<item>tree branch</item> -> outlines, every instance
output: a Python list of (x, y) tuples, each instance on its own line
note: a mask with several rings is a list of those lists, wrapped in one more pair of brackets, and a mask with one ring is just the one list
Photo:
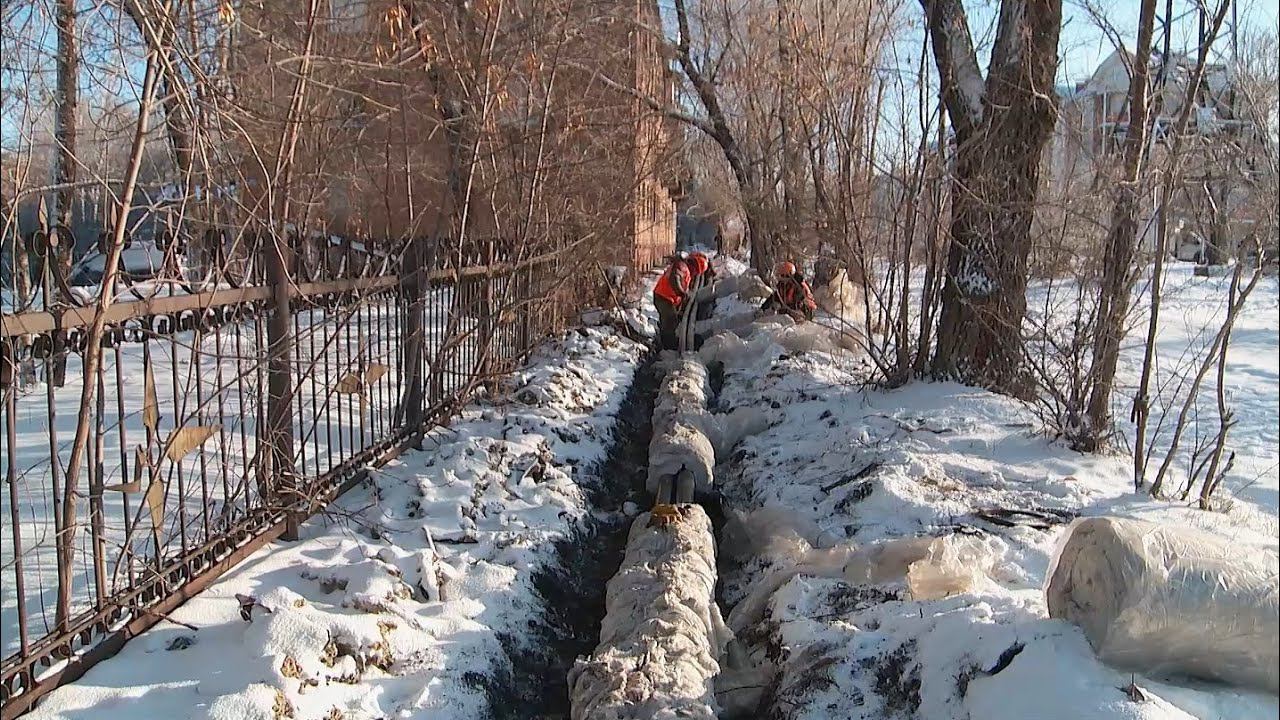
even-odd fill
[(978, 63), (962, 0), (920, 0), (932, 42), (944, 103), (958, 136), (967, 137), (977, 126), (982, 119), (985, 94), (985, 82)]

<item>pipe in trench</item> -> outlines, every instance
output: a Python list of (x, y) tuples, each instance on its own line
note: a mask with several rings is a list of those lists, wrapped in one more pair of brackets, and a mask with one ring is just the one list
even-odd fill
[(652, 511), (638, 516), (630, 531), (620, 571), (607, 583), (605, 616), (598, 645), (591, 657), (579, 659), (569, 674), (571, 720), (651, 720), (655, 718), (712, 719), (721, 712), (716, 699), (716, 680), (728, 658), (733, 638), (716, 603), (716, 552), (713, 525), (702, 507), (692, 503), (695, 492), (711, 490), (717, 455), (724, 455), (743, 436), (766, 426), (765, 419), (734, 414), (714, 417), (706, 408), (711, 391), (706, 367), (690, 356), (665, 362), (667, 372), (655, 403), (647, 488), (658, 499)]

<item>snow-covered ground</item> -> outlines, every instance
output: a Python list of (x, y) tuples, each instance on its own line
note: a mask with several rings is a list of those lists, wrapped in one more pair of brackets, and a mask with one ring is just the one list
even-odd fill
[[(145, 372), (144, 352), (149, 354), (159, 415), (158, 434), (149, 448), (165, 485), (163, 525), (159, 538), (170, 556), (180, 547), (197, 546), (262, 503), (252, 477), (258, 451), (257, 420), (265, 390), (262, 323), (250, 320), (210, 333), (177, 332), (171, 342), (125, 343), (104, 354), (102, 483), (107, 488), (131, 481), (137, 448), (148, 444), (144, 422)], [(384, 297), (367, 299), (357, 308), (318, 309), (296, 313), (294, 366), (295, 440), (299, 472), (316, 477), (390, 435), (400, 395), (399, 307)], [(65, 472), (77, 423), (82, 377), (80, 356), (68, 355), (66, 383), (48, 394), (42, 381), (28, 387), (15, 397), (15, 443), (0, 438), (0, 450), (15, 461), (17, 483), (0, 496), (0, 514), (6, 525), (0, 535), (0, 605), (0, 654), (8, 655), (19, 647), (18, 597), (11, 506), (17, 511), (29, 639), (34, 641), (52, 628), (57, 587), (53, 514), (57, 478), (50, 460), (52, 442)], [(104, 492), (101, 521), (108, 577), (103, 580), (107, 595), (126, 585), (155, 555), (144, 495), (149, 479), (132, 492)], [(88, 609), (95, 598), (89, 503), (80, 501), (72, 614)], [(177, 463), (159, 463), (161, 444), (175, 429), (199, 425), (220, 428), (202, 447)], [(444, 288), (428, 301), (426, 351), (430, 362), (447, 337), (450, 289)], [(361, 395), (339, 392), (341, 378), (375, 365), (386, 371)], [(450, 392), (465, 382), (465, 374), (442, 370), (441, 391)], [(463, 362), (478, 355), (472, 335), (456, 351)], [(465, 332), (476, 324), (472, 318), (455, 319), (456, 332)], [(86, 457), (81, 473), (82, 485), (94, 458)]]
[[(726, 354), (719, 408), (757, 408), (772, 420), (770, 429), (743, 441), (716, 473), (728, 519), (720, 538), (722, 594), (730, 624), (752, 661), (778, 668), (758, 716), (794, 720), (877, 719), (990, 720), (1270, 720), (1280, 714), (1277, 697), (1228, 687), (1133, 675), (1101, 664), (1078, 627), (1048, 618), (1043, 587), (1053, 553), (1070, 517), (1108, 514), (1195, 526), (1230, 539), (1245, 554), (1275, 556), (1280, 550), (1277, 521), (1280, 317), (1276, 279), (1261, 284), (1238, 326), (1226, 377), (1239, 422), (1231, 438), (1238, 457), (1224, 489), (1235, 501), (1212, 513), (1134, 493), (1126, 455), (1082, 455), (1045, 436), (1036, 415), (1017, 401), (960, 384), (916, 382), (894, 390), (876, 389), (864, 357), (818, 350), (793, 328)], [(509, 402), (475, 402), (455, 424), (429, 438), (427, 452), (405, 455), (306, 526), (303, 541), (266, 548), (172, 616), (199, 629), (164, 622), (74, 684), (51, 694), (33, 718), (486, 718), (522, 644), (541, 642), (531, 628), (542, 611), (534, 578), (556, 560), (554, 544), (590, 520), (590, 468), (605, 452), (617, 408), (639, 361), (641, 346), (595, 327), (546, 347), (512, 382)], [(1226, 279), (1193, 278), (1188, 267), (1175, 266), (1159, 342), (1162, 361), (1172, 364), (1205, 338), (1223, 304)], [(927, 577), (903, 578), (902, 539), (944, 537), (941, 547), (965, 567), (959, 593), (918, 593)], [(1135, 339), (1125, 350), (1120, 380), (1132, 383), (1142, 351)], [(731, 315), (749, 308), (726, 298), (719, 313)], [(246, 623), (238, 595), (255, 600)], [(738, 262), (716, 260), (731, 274), (744, 271)]]
[(583, 484), (611, 440), (614, 417), (644, 348), (603, 326), (575, 331), (537, 351), (527, 367), (510, 378), (504, 400), (476, 401), (459, 418), (428, 436), (424, 450), (403, 455), (304, 526), (301, 541), (267, 546), (150, 631), (71, 685), (55, 691), (32, 713), (31, 718), (206, 718), (222, 720), (297, 718), (488, 718), (491, 695), (511, 671), (511, 653), (530, 641), (540, 608), (533, 577), (555, 556), (555, 543), (580, 526), (590, 511)]
[[(1277, 356), (1280, 286), (1274, 276), (1260, 281), (1233, 327), (1224, 382), (1227, 404), (1235, 410), (1236, 425), (1230, 430), (1228, 449), (1238, 453), (1219, 500), (1228, 502), (1238, 495), (1276, 515), (1280, 474), (1280, 392), (1277, 388), (1280, 360)], [(1190, 376), (1194, 374), (1225, 317), (1230, 281), (1229, 273), (1212, 277), (1195, 277), (1193, 263), (1171, 263), (1165, 273), (1152, 385), (1153, 394), (1150, 442), (1154, 442), (1152, 475), (1168, 447)], [(1130, 401), (1139, 382), (1149, 315), (1147, 288), (1140, 288), (1129, 324), (1133, 329), (1122, 347), (1113, 412), (1123, 434), (1120, 444), (1128, 451), (1136, 431), (1130, 420)], [(1213, 390), (1216, 374), (1210, 371), (1192, 415), (1193, 426), (1183, 439), (1165, 486), (1179, 489), (1184, 483), (1196, 443), (1208, 441), (1217, 430), (1216, 398)], [(1077, 294), (1073, 283), (1037, 281), (1028, 290), (1031, 324), (1065, 330), (1074, 319)]]
[[(1275, 696), (1217, 686), (1168, 682), (1119, 671), (1098, 662), (1080, 629), (1047, 616), (1043, 587), (1053, 550), (1071, 516), (1113, 514), (1196, 526), (1229, 538), (1245, 554), (1277, 554), (1277, 525), (1278, 327), (1276, 280), (1266, 279), (1239, 322), (1226, 377), (1239, 422), (1231, 436), (1238, 458), (1225, 490), (1238, 499), (1221, 512), (1205, 512), (1133, 493), (1131, 462), (1124, 455), (1083, 455), (1045, 437), (1035, 415), (1016, 401), (960, 384), (917, 382), (892, 391), (868, 386), (869, 371), (860, 357), (772, 348), (729, 356), (719, 402), (722, 407), (758, 407), (774, 416), (770, 430), (744, 441), (730, 462), (716, 471), (731, 519), (721, 546), (731, 560), (723, 580), (732, 626), (755, 660), (780, 667), (763, 714), (790, 720), (843, 718), (1012, 719), (1138, 718), (1275, 719), (1280, 708)], [(964, 591), (941, 599), (915, 599), (890, 554), (879, 556), (880, 583), (845, 568), (852, 555), (876, 547), (895, 552), (904, 546), (884, 543), (903, 538), (942, 536), (969, 574)], [(1189, 268), (1174, 268), (1160, 339), (1160, 352), (1169, 363), (1189, 344), (1204, 342), (1204, 330), (1222, 309), (1226, 279), (1192, 278)], [(1122, 378), (1135, 378), (1141, 347), (1125, 350)], [(991, 510), (1035, 510), (1006, 527)]]

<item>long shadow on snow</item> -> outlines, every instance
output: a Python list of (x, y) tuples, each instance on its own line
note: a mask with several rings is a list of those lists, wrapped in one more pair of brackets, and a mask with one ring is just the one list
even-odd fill
[(530, 620), (530, 642), (524, 643), (508, 638), (502, 639), (513, 664), (511, 677), (492, 679), (488, 690), (495, 720), (523, 720), (569, 717), (567, 675), (577, 657), (589, 654), (599, 641), (599, 627), (605, 613), (605, 586), (620, 566), (631, 521), (621, 510), (628, 500), (644, 507), (648, 449), (652, 431), (652, 413), (659, 382), (652, 354), (642, 361), (617, 415), (613, 441), (605, 460), (589, 475), (595, 481), (585, 486), (591, 511), (585, 524), (556, 546), (557, 561), (534, 576), (534, 583), (544, 607), (541, 616)]

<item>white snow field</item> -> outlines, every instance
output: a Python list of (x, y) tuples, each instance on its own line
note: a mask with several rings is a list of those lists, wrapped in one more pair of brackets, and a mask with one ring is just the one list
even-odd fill
[[(1149, 678), (1100, 664), (1079, 628), (1047, 616), (1043, 584), (1056, 545), (1070, 517), (1112, 514), (1195, 526), (1229, 539), (1243, 554), (1268, 558), (1273, 567), (1277, 550), (1278, 404), (1277, 282), (1273, 277), (1260, 283), (1234, 335), (1226, 378), (1239, 423), (1232, 431), (1231, 448), (1239, 452), (1218, 513), (1135, 494), (1127, 455), (1082, 455), (1045, 436), (1035, 416), (1016, 401), (956, 383), (916, 382), (892, 391), (869, 386), (866, 363), (854, 354), (790, 353), (778, 344), (727, 357), (720, 408), (759, 407), (773, 414), (772, 428), (743, 442), (729, 464), (717, 471), (730, 521), (720, 545), (739, 562), (721, 578), (732, 610), (728, 623), (757, 662), (778, 667), (762, 716), (801, 720), (919, 718), (930, 720), (1274, 719), (1280, 711), (1276, 696), (1175, 678)], [(1173, 268), (1159, 341), (1164, 364), (1174, 361), (1190, 344), (1209, 341), (1226, 298), (1226, 278), (1194, 278), (1188, 265)], [(1133, 379), (1141, 362), (1140, 340), (1125, 349), (1123, 378)], [(906, 542), (901, 539), (946, 535), (946, 540)], [(1000, 514), (1000, 510), (1033, 511), (1035, 516)], [(1179, 466), (1171, 485), (1177, 487), (1187, 468)]]
[[(268, 545), (162, 622), (72, 684), (53, 692), (30, 714), (30, 718), (164, 720), (192, 718), (227, 720), (422, 718), (485, 718), (491, 710), (487, 694), (510, 669), (510, 652), (531, 641), (533, 620), (540, 611), (532, 577), (555, 556), (555, 541), (565, 538), (590, 513), (582, 483), (611, 440), (614, 417), (644, 348), (605, 327), (575, 330), (537, 350), (525, 369), (513, 374), (504, 400), (476, 400), (454, 422), (429, 434), (423, 450), (402, 455), (304, 526), (301, 541)], [(250, 597), (249, 623), (241, 616)]]

